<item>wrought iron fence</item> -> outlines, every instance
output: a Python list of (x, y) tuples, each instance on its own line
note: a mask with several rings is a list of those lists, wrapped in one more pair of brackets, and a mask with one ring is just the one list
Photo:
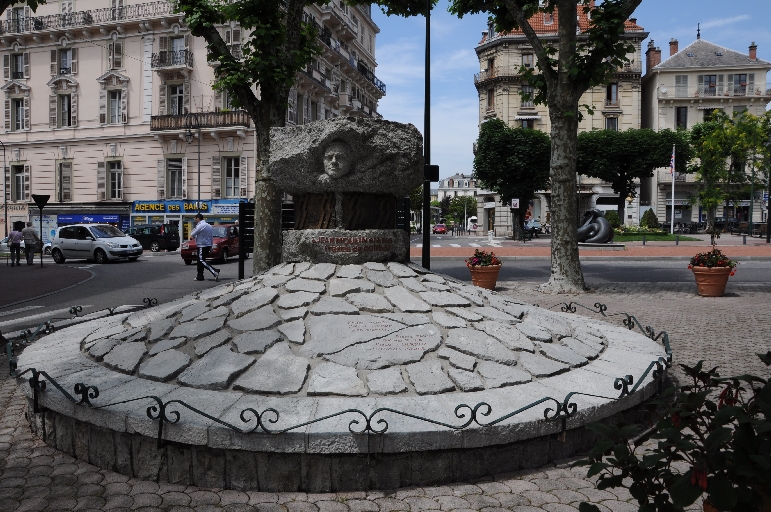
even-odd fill
[(106, 8), (35, 17), (29, 17), (7, 20), (0, 22), (0, 34), (62, 29), (95, 25), (124, 20), (144, 19), (168, 15), (174, 12), (172, 4), (166, 1), (158, 1), (149, 3), (130, 5), (118, 8)]
[(544, 396), (522, 407), (493, 415), (493, 408), (487, 402), (479, 402), (473, 406), (463, 403), (457, 405), (454, 409), (454, 419), (431, 418), (387, 407), (378, 408), (368, 413), (357, 408), (347, 408), (312, 420), (277, 427), (282, 415), (276, 408), (257, 409), (250, 407), (242, 409), (238, 415), (241, 424), (228, 422), (207, 413), (181, 400), (176, 399), (165, 401), (157, 396), (151, 395), (115, 402), (96, 404), (92, 402), (101, 396), (98, 388), (81, 382), (74, 384), (72, 395), (46, 372), (35, 368), (28, 368), (17, 374), (16, 361), (9, 347), (10, 374), (20, 380), (26, 376), (33, 394), (33, 412), (38, 413), (46, 411), (40, 405), (40, 394), (46, 392), (48, 382), (73, 404), (98, 409), (142, 401), (151, 403), (146, 410), (147, 417), (153, 421), (158, 421), (157, 445), (160, 450), (166, 443), (163, 438), (164, 425), (178, 423), (185, 411), (209, 420), (230, 430), (243, 434), (258, 432), (270, 434), (281, 434), (347, 415), (353, 416), (348, 425), (348, 431), (354, 434), (385, 434), (389, 427), (387, 418), (391, 416), (411, 418), (416, 421), (459, 431), (475, 425), (483, 428), (491, 427), (529, 410), (545, 404), (542, 415), (547, 421), (560, 421), (563, 437), (567, 427), (567, 419), (576, 415), (579, 406), (571, 399), (580, 396), (618, 400), (636, 393), (649, 374), (658, 384), (658, 394), (663, 390), (665, 371), (672, 363), (672, 354), (667, 333), (662, 331), (657, 334), (653, 328), (641, 324), (634, 316), (627, 313), (607, 314), (607, 306), (596, 302), (593, 309), (574, 302), (557, 304), (548, 309), (560, 306), (563, 312), (575, 313), (579, 307), (606, 317), (623, 316), (623, 323), (630, 331), (638, 327), (648, 338), (663, 342), (667, 356), (651, 360), (645, 371), (636, 380), (631, 374), (614, 378), (613, 385), (619, 396), (605, 396), (573, 390), (561, 399), (550, 396)]
[[(197, 118), (200, 123), (201, 128), (236, 127), (250, 127), (250, 118), (247, 112), (243, 110), (234, 110), (232, 111), (223, 111), (196, 113)], [(173, 115), (151, 116), (151, 131), (174, 130), (186, 130), (189, 126), (189, 120), (186, 121), (186, 115)]]
[(157, 53), (153, 53), (151, 59), (151, 68), (155, 69), (160, 68), (179, 66), (183, 66), (191, 68), (193, 67), (193, 54), (189, 50), (185, 49), (184, 50), (170, 51), (162, 51)]

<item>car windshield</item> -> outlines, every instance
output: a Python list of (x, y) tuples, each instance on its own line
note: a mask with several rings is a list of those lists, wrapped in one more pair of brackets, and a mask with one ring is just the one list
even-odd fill
[(225, 227), (213, 227), (212, 230), (212, 236), (215, 237), (219, 237), (226, 238), (227, 236), (227, 228)]
[(439, 224), (434, 227), (438, 228), (443, 228), (447, 227), (443, 224)]
[(117, 228), (109, 225), (98, 225), (96, 226), (90, 226), (90, 229), (93, 235), (97, 238), (103, 238), (122, 237), (127, 236)]

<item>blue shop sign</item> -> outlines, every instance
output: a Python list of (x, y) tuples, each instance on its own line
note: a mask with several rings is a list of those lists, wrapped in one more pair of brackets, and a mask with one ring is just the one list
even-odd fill
[(59, 214), (56, 221), (60, 224), (97, 223), (118, 223), (120, 220), (120, 214)]

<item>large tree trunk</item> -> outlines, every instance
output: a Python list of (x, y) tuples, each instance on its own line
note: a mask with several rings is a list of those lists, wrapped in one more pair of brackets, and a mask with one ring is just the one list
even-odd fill
[(559, 50), (557, 74), (549, 79), (547, 97), (551, 127), (551, 155), (550, 170), (552, 206), (551, 275), (549, 281), (539, 287), (540, 291), (548, 293), (582, 293), (586, 288), (580, 264), (577, 241), (577, 186), (576, 182), (578, 123), (578, 104), (583, 88), (577, 86), (569, 72), (576, 49), (576, 27), (577, 5), (574, 0), (559, 0)]
[(271, 126), (282, 123), (276, 120), (277, 114), (266, 101), (261, 101), (259, 108), (260, 112), (259, 121), (255, 120), (255, 128), (257, 136), (258, 148), (257, 168), (255, 174), (255, 205), (253, 274), (258, 274), (280, 263), (282, 242), (281, 237), (281, 194), (276, 188), (269, 169), (270, 153), (270, 132)]

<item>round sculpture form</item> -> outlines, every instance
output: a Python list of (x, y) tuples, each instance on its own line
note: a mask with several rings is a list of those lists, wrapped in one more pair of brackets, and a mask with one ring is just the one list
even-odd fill
[(608, 417), (616, 420), (656, 391), (666, 356), (663, 347), (640, 333), (572, 313), (552, 312), (409, 265), (399, 263), (351, 265), (301, 263), (280, 265), (254, 278), (221, 286), (136, 313), (103, 318), (54, 332), (26, 349), (18, 360), (19, 383), (30, 398), (29, 416), (32, 427), (48, 444), (97, 466), (144, 479), (207, 487), (312, 492), (401, 487), (472, 479), (539, 465), (589, 449), (595, 440), (583, 425)]
[(610, 223), (605, 219), (604, 214), (601, 210), (594, 209), (585, 211), (582, 223), (577, 232), (577, 237), (579, 242), (588, 243), (612, 243), (614, 236), (614, 230)]

